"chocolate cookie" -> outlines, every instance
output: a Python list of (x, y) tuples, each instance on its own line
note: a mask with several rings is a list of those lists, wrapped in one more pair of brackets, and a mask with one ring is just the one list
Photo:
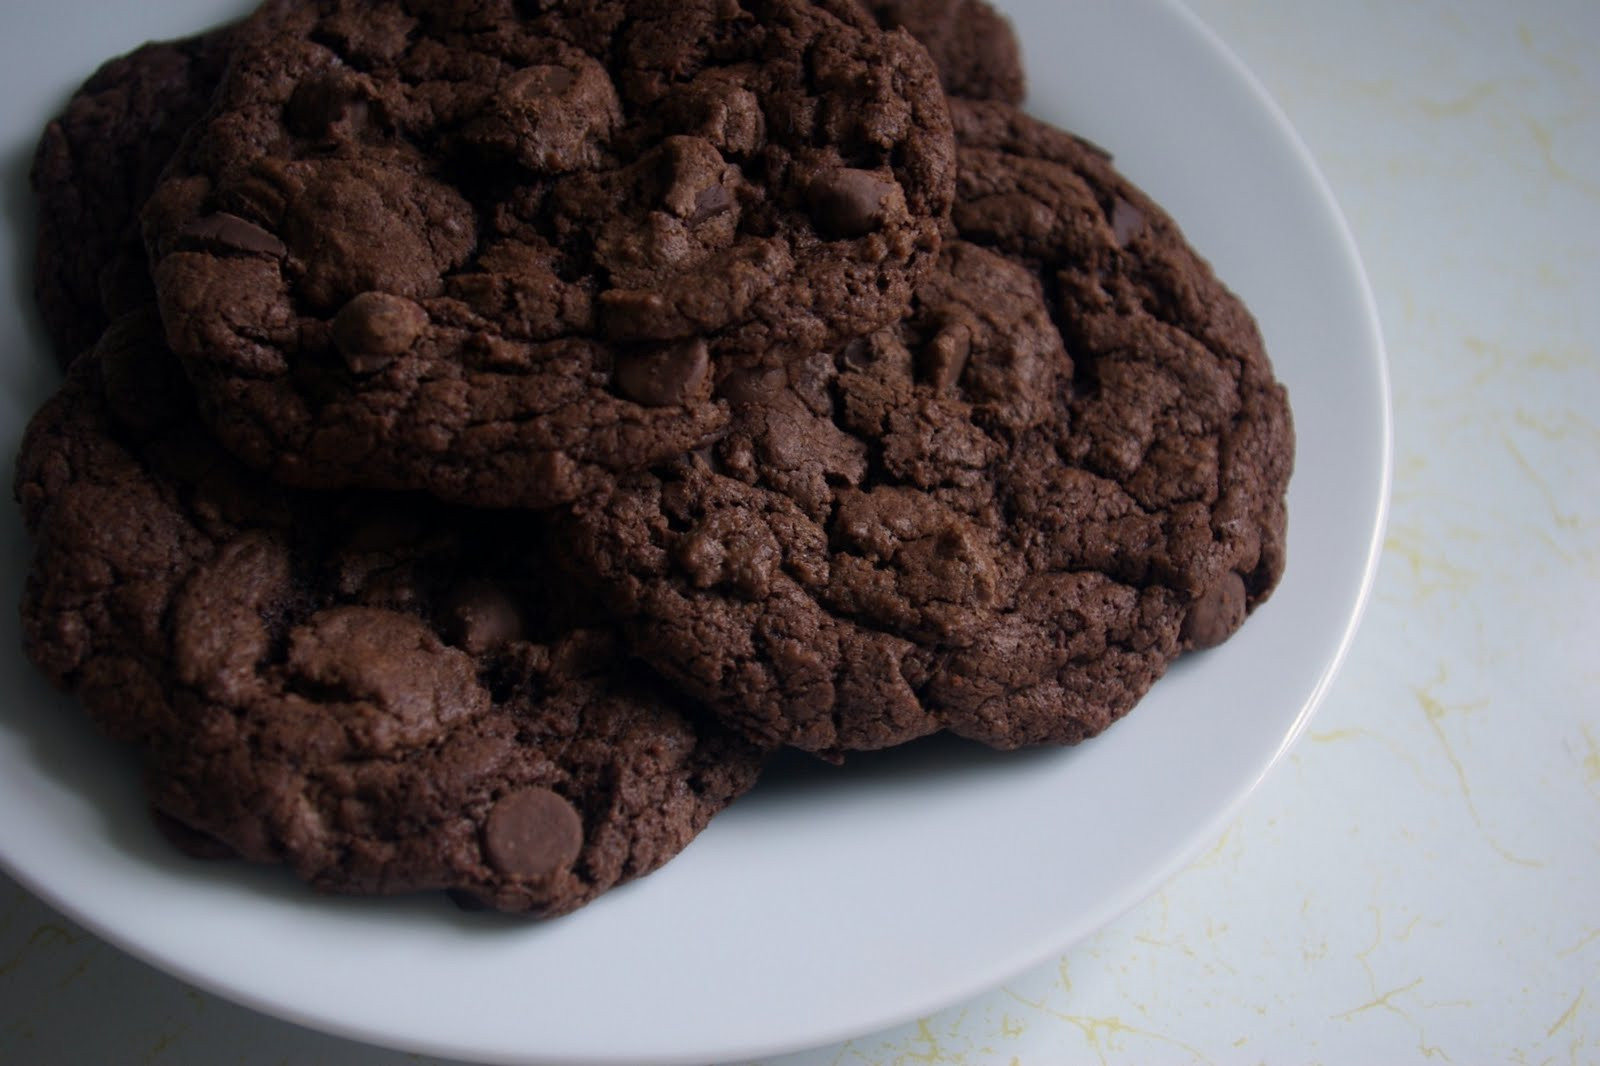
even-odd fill
[(861, 0), (862, 4), (885, 29), (904, 28), (930, 51), (946, 93), (951, 96), (1019, 104), (1027, 93), (1020, 46), (1009, 21), (984, 0)]
[(961, 144), (958, 198), (952, 217), (963, 239), (947, 241), (937, 272), (918, 289), (912, 314), (897, 327), (784, 369), (725, 374), (718, 388), (735, 406), (734, 427), (713, 447), (625, 481), (613, 499), (573, 509), (571, 539), (647, 659), (753, 737), (827, 753), (885, 746), (942, 728), (998, 747), (1073, 742), (1099, 732), (1131, 707), (1179, 653), (1220, 643), (1271, 591), (1283, 570), (1284, 494), (1293, 457), (1289, 412), (1249, 314), (1184, 240), (1175, 224), (1092, 147), (1002, 105), (952, 103)]
[(668, 860), (757, 776), (759, 752), (695, 717), (654, 678), (622, 657), (602, 621), (576, 613), (583, 600), (552, 585), (535, 518), (453, 509), (422, 497), (359, 493), (332, 495), (276, 487), (220, 451), (200, 425), (182, 372), (160, 345), (153, 315), (135, 313), (116, 321), (98, 347), (74, 362), (65, 388), (34, 418), (21, 448), (15, 490), (37, 548), (22, 608), (26, 653), (54, 683), (77, 692), (96, 722), (143, 753), (150, 803), (187, 850), (285, 865), (319, 889), (360, 894), (447, 889), (466, 902), (539, 915), (560, 914)]
[[(1033, 268), (1051, 293), (1058, 326), (1076, 363), (1069, 433), (1042, 462), (1039, 489), (1021, 494), (1048, 506), (1052, 497), (1082, 498), (1078, 510), (1109, 516), (1117, 510), (1159, 518), (1167, 554), (1152, 558), (1153, 572), (1186, 595), (1181, 639), (1186, 648), (1210, 647), (1224, 640), (1275, 587), (1283, 572), (1287, 521), (1285, 495), (1294, 460), (1294, 435), (1287, 393), (1276, 380), (1252, 315), (1187, 242), (1173, 219), (1117, 171), (1108, 152), (1010, 108), (990, 104), (959, 102), (953, 106), (962, 153), (955, 224), (962, 234)], [(1113, 558), (1093, 549), (1093, 528), (1069, 531), (1058, 514), (1037, 546), (1052, 566), (1109, 565)], [(1084, 498), (1052, 470), (1057, 463), (1092, 474), (1101, 486)], [(1019, 486), (1030, 476), (1017, 464), (1011, 480)], [(1122, 489), (1120, 506), (1105, 492), (1114, 484)], [(1036, 211), (1040, 201), (1055, 207), (1050, 219)], [(1137, 557), (1125, 546), (1117, 558)]]
[(152, 43), (105, 63), (81, 86), (61, 114), (46, 127), (37, 148), (30, 175), (38, 208), (38, 232), (35, 256), (35, 296), (57, 359), (63, 366), (97, 341), (110, 319), (150, 301), (153, 293), (137, 216), (184, 132), (203, 112), (224, 70), (231, 42), (231, 27), (179, 41)]
[(211, 115), (196, 128), (145, 212), (163, 318), (214, 429), (230, 450), (287, 484), (421, 489), (456, 503), (542, 507), (575, 498), (634, 468), (701, 446), (724, 428), (727, 412), (710, 387), (724, 361), (756, 354), (776, 362), (876, 329), (904, 314), (913, 285), (931, 267), (953, 182), (953, 148), (944, 98), (926, 53), (903, 35), (880, 32), (851, 0), (765, 0), (742, 7), (717, 0), (618, 0), (541, 4), (379, 2), (270, 2), (245, 25)]

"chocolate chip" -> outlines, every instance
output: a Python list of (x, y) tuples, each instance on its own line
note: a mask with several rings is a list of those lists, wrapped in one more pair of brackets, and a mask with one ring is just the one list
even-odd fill
[(846, 369), (859, 371), (868, 368), (876, 361), (876, 353), (870, 339), (858, 337), (848, 341), (842, 352), (842, 359), (843, 365)]
[(723, 184), (713, 184), (700, 191), (695, 198), (693, 211), (686, 221), (692, 227), (699, 226), (710, 219), (731, 209), (733, 205), (733, 196)]
[(582, 850), (584, 832), (580, 815), (569, 802), (552, 791), (542, 788), (527, 788), (500, 798), (490, 811), (484, 831), (484, 847), (490, 862), (503, 876), (533, 881), (544, 879), (569, 868)]
[(1143, 212), (1129, 202), (1119, 197), (1115, 200), (1111, 217), (1111, 223), (1116, 241), (1119, 245), (1127, 246), (1143, 226), (1145, 219)]
[(281, 240), (258, 225), (240, 217), (226, 212), (218, 212), (193, 220), (180, 229), (180, 238), (187, 244), (223, 254), (240, 253), (283, 257), (287, 248)]
[(686, 404), (699, 397), (708, 378), (709, 354), (704, 340), (695, 339), (659, 349), (633, 352), (619, 357), (615, 369), (615, 378), (618, 389), (626, 396), (645, 406), (665, 406)]
[(839, 168), (827, 172), (812, 182), (808, 190), (811, 211), (819, 227), (831, 237), (846, 238), (863, 236), (876, 230), (885, 219), (891, 200), (899, 191), (896, 182), (870, 171), (847, 168)]
[(412, 300), (382, 292), (365, 292), (348, 301), (331, 322), (333, 339), (351, 369), (358, 373), (369, 373), (381, 369), (410, 347), (427, 326), (429, 319), (426, 311)]
[(696, 226), (732, 208), (735, 202), (727, 183), (736, 179), (737, 171), (726, 162), (714, 144), (702, 138), (687, 136), (673, 136), (664, 141), (657, 156), (662, 190), (662, 203), (666, 210), (691, 226)]
[(1197, 650), (1213, 647), (1221, 643), (1242, 625), (1246, 612), (1246, 590), (1243, 580), (1237, 573), (1229, 571), (1192, 603), (1182, 623), (1181, 638), (1189, 647)]
[(923, 377), (938, 391), (945, 391), (955, 387), (967, 362), (971, 346), (971, 329), (963, 323), (955, 323), (940, 330), (924, 348), (919, 360)]

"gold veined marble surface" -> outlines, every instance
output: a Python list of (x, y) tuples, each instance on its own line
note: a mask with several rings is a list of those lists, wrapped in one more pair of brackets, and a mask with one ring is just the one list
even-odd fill
[[(1307, 142), (1346, 213), (1377, 296), (1389, 354), (1396, 430), (1393, 498), (1383, 561), (1362, 631), (1312, 727), (1209, 850), (1144, 903), (1062, 957), (974, 999), (895, 1030), (776, 1060), (766, 1066), (1321, 1062), (1600, 1063), (1600, 237), (1600, 6), (1589, 0), (1345, 0), (1190, 0), (1192, 7), (1260, 78)], [(373, 1049), (298, 1029), (186, 987), (79, 930), (7, 880), (0, 882), (0, 1062), (389, 1066), (443, 1061)]]

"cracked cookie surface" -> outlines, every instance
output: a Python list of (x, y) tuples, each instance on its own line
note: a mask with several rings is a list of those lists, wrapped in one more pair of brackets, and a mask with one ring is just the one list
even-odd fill
[(911, 315), (895, 328), (783, 369), (725, 373), (717, 387), (734, 408), (732, 429), (714, 446), (626, 480), (611, 500), (574, 509), (572, 542), (630, 628), (638, 652), (751, 736), (829, 754), (890, 745), (941, 729), (1000, 747), (1073, 742), (1098, 733), (1131, 707), (1179, 654), (1220, 643), (1271, 591), (1283, 570), (1284, 492), (1294, 452), (1288, 408), (1251, 319), (1161, 209), (1117, 173), (1102, 152), (1004, 105), (952, 102), (961, 150), (955, 229), (933, 277), (919, 287)]
[(189, 387), (147, 310), (121, 317), (29, 425), (18, 462), (14, 488), (36, 548), (22, 607), (25, 651), (52, 683), (76, 693), (98, 725), (142, 753), (148, 799), (170, 836), (191, 853), (279, 864), (321, 890), (372, 895), (446, 889), (466, 904), (542, 916), (561, 914), (669, 860), (758, 776), (760, 752), (694, 714), (656, 678), (624, 658), (605, 619), (578, 613), (582, 600), (552, 585), (536, 515), (493, 515), (444, 505), (414, 494), (326, 493), (275, 486), (218, 448), (197, 418)]
[(881, 327), (903, 315), (913, 286), (932, 264), (953, 181), (953, 149), (945, 101), (927, 54), (904, 35), (880, 32), (851, 0), (605, 0), (586, 4), (438, 3), (416, 12), (399, 2), (271, 2), (241, 29), (230, 68), (207, 119), (195, 128), (143, 215), (164, 322), (218, 438), (250, 464), (294, 485), (422, 489), (447, 500), (485, 506), (551, 506), (606, 486), (618, 474), (702, 445), (725, 427), (727, 410), (710, 388), (723, 363), (755, 354), (776, 363)]

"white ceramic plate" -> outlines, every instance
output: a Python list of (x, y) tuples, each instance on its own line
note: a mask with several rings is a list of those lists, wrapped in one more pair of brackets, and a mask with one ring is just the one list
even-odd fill
[[(961, 1000), (1061, 951), (1149, 893), (1210, 838), (1304, 727), (1347, 647), (1373, 573), (1388, 487), (1389, 424), (1382, 342), (1357, 256), (1325, 185), (1284, 120), (1243, 70), (1187, 12), (1164, 0), (1014, 0), (1008, 5), (1027, 48), (1034, 113), (1074, 128), (1114, 151), (1122, 168), (1167, 206), (1222, 275), (1253, 306), (1294, 404), (1298, 441), (1287, 577), (1271, 602), (1224, 648), (1179, 664), (1132, 716), (1082, 749), (1002, 756), (942, 742), (863, 759), (842, 770), (787, 763), (665, 869), (563, 920), (536, 926), (458, 912), (441, 901), (320, 900), (276, 872), (194, 864), (173, 856), (145, 822), (132, 764), (90, 732), (71, 703), (47, 691), (19, 658), (13, 610), (5, 609), (0, 637), (0, 858), (17, 878), (90, 929), (180, 977), (272, 1014), (374, 1043), (495, 1062), (660, 1063), (740, 1058), (840, 1040)], [(56, 0), (10, 22), (0, 49), (0, 114), (8, 230), (0, 255), (5, 276), (3, 440), (10, 455), (27, 416), (55, 380), (28, 306), (25, 263), (31, 231), (24, 170), (40, 124), (99, 60), (148, 38), (190, 33), (238, 9), (231, 0), (105, 5), (90, 0)], [(27, 552), (13, 507), (0, 516), (0, 600), (15, 603)]]

